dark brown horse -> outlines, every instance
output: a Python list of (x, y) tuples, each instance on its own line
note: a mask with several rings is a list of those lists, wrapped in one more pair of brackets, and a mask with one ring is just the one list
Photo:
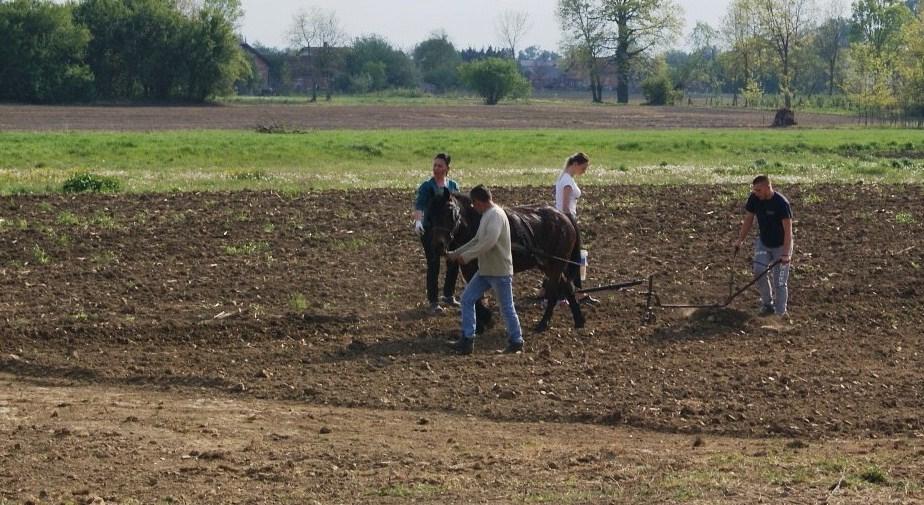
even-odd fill
[[(575, 298), (573, 280), (565, 274), (573, 269), (566, 268), (577, 256), (580, 245), (579, 231), (573, 218), (550, 206), (504, 208), (510, 224), (514, 273), (536, 268), (545, 274), (544, 288), (547, 303), (543, 316), (536, 329), (541, 332), (547, 329), (557, 302), (563, 298), (568, 300), (576, 328), (584, 327), (585, 319)], [(448, 189), (432, 199), (427, 214), (433, 245), (440, 254), (459, 247), (473, 238), (479, 226), (481, 215), (472, 207), (470, 198), (459, 193), (450, 193)], [(462, 268), (463, 277), (470, 279), (477, 271), (477, 262), (471, 262)], [(478, 310), (476, 319), (481, 330), (482, 319), (490, 314), (482, 305)]]

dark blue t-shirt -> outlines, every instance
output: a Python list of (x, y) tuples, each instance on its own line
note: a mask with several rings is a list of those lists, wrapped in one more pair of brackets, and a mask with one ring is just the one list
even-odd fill
[(768, 200), (761, 200), (752, 193), (746, 202), (745, 209), (749, 212), (755, 214), (758, 222), (760, 239), (766, 247), (775, 248), (784, 245), (784, 234), (783, 219), (792, 219), (792, 212), (790, 204), (786, 197), (775, 191), (773, 196)]
[[(415, 209), (424, 213), (424, 221), (426, 222), (426, 215), (429, 209), (431, 199), (438, 194), (442, 193), (443, 188), (439, 187), (434, 178), (431, 177), (420, 185), (416, 193), (415, 204)], [(456, 181), (447, 178), (444, 185), (452, 192), (459, 192), (460, 190)]]

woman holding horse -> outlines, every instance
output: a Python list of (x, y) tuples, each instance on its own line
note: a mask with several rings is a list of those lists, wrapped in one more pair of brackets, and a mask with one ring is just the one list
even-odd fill
[[(577, 223), (577, 204), (583, 193), (574, 178), (585, 174), (590, 164), (588, 156), (581, 151), (572, 155), (566, 160), (565, 165), (555, 184), (555, 207), (559, 210), (572, 216)], [(576, 264), (568, 264), (568, 275), (573, 278), (574, 286), (579, 289), (582, 287), (579, 268)], [(577, 299), (582, 303), (596, 304), (600, 301), (586, 294), (584, 297)], [(580, 251), (575, 248), (570, 259), (576, 263), (581, 261)]]
[[(448, 178), (451, 160), (450, 155), (443, 153), (439, 153), (433, 158), (432, 172), (433, 176), (421, 184), (417, 190), (416, 194), (414, 215), (415, 221), (415, 231), (420, 236), (426, 259), (427, 266), (426, 283), (427, 297), (429, 304), (429, 313), (434, 314), (442, 312), (444, 308), (439, 304), (438, 295), (438, 280), (440, 268), (440, 252), (434, 245), (432, 238), (432, 227), (427, 213), (432, 199), (436, 196), (442, 195), (446, 188), (451, 192), (459, 192), (459, 187), (456, 181)], [(454, 298), (455, 285), (459, 271), (459, 265), (454, 262), (447, 262), (446, 274), (444, 282), (442, 301), (445, 305), (459, 307), (459, 302)]]

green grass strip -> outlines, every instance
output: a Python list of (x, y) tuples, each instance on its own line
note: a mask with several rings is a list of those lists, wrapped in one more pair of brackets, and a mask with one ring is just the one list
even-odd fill
[(496, 186), (551, 185), (565, 158), (576, 150), (588, 153), (593, 165), (583, 181), (588, 184), (652, 184), (746, 182), (754, 173), (767, 173), (791, 182), (854, 182), (919, 183), (924, 181), (924, 134), (916, 130), (878, 129), (795, 130), (514, 130), (433, 130), (317, 131), (294, 134), (264, 134), (243, 131), (199, 131), (104, 133), (0, 133), (0, 193), (57, 192), (74, 173), (88, 173), (118, 179), (120, 191), (139, 192), (260, 189), (289, 191), (413, 186), (429, 175), (432, 155), (443, 150), (454, 156), (452, 175), (469, 188), (478, 182)]

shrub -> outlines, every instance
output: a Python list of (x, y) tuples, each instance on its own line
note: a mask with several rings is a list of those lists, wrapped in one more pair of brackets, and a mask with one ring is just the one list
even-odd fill
[(95, 192), (101, 192), (118, 191), (120, 186), (117, 179), (110, 177), (99, 176), (91, 173), (76, 174), (65, 181), (63, 185), (63, 192), (68, 193)]
[(483, 97), (485, 104), (490, 105), (495, 105), (502, 99), (507, 97), (516, 98), (528, 96), (530, 89), (529, 82), (520, 74), (515, 62), (511, 60), (498, 58), (488, 58), (461, 65), (459, 71), (462, 81), (471, 89)]
[(648, 105), (662, 105), (673, 104), (674, 100), (672, 94), (673, 87), (669, 75), (653, 75), (644, 80), (642, 84), (643, 93), (646, 99)]

